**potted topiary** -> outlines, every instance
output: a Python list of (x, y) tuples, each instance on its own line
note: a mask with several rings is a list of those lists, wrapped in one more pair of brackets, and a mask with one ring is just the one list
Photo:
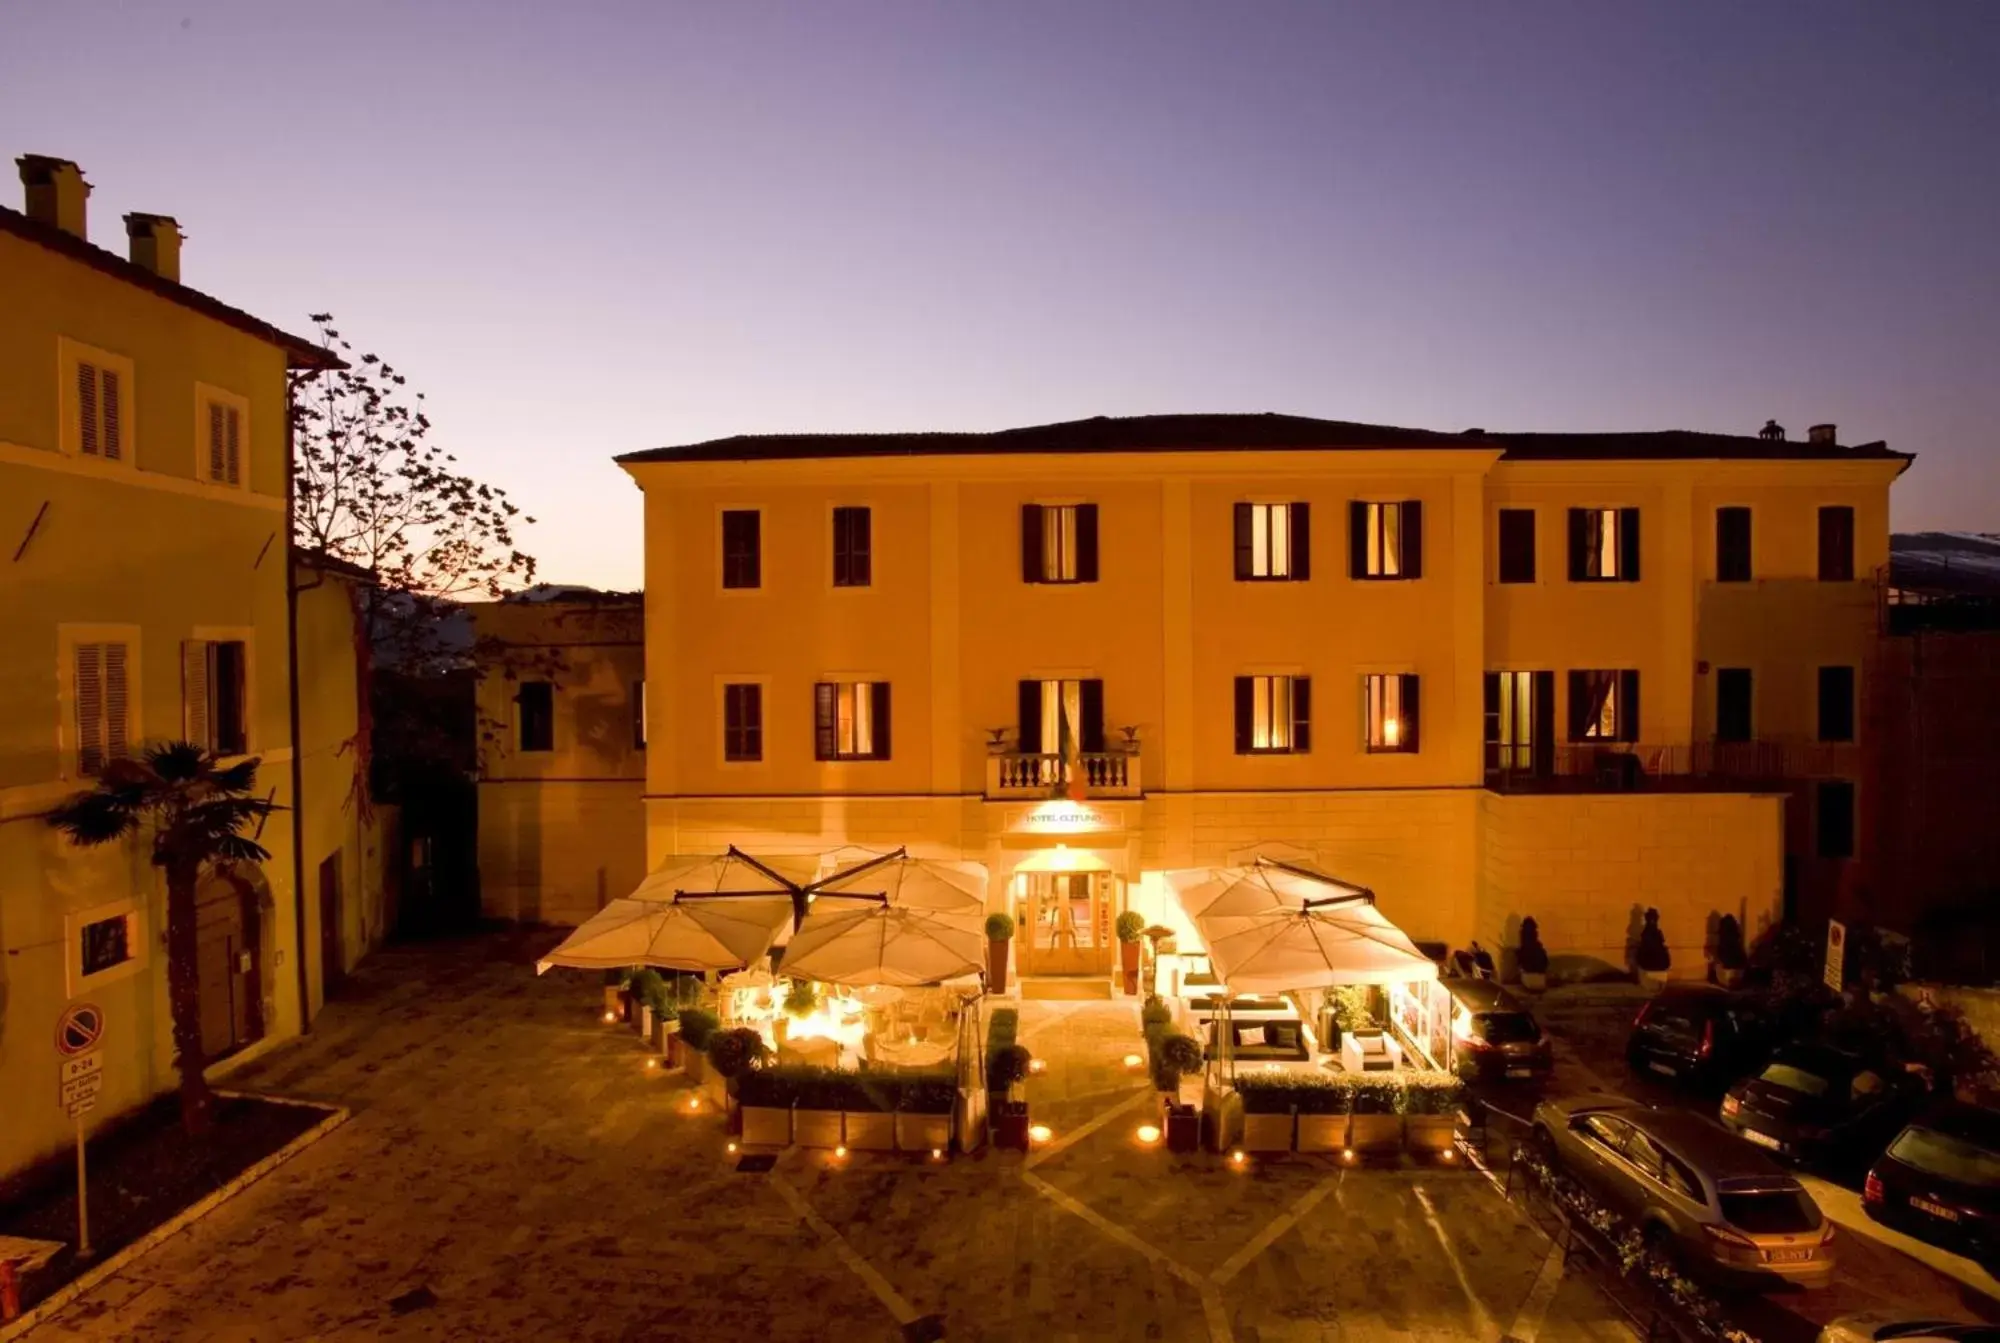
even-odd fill
[(947, 1069), (909, 1074), (902, 1080), (895, 1117), (895, 1143), (899, 1150), (915, 1153), (942, 1152), (951, 1146), (952, 1114), (957, 1097), (957, 1089), (953, 1073)]
[(1649, 907), (1645, 912), (1635, 952), (1635, 960), (1641, 984), (1656, 991), (1666, 983), (1671, 962), (1670, 952), (1659, 923), (1659, 910)]
[(1242, 1104), (1242, 1130), (1239, 1145), (1243, 1150), (1253, 1152), (1275, 1152), (1292, 1150), (1294, 1137), (1294, 1090), (1291, 1080), (1282, 1074), (1270, 1076), (1251, 1074), (1237, 1078), (1235, 1089)]
[(1540, 939), (1537, 920), (1530, 915), (1522, 920), (1520, 931), (1520, 941), (1516, 956), (1522, 988), (1539, 993), (1547, 986), (1548, 954)]
[(682, 1061), (691, 1081), (698, 1083), (702, 1081), (706, 1065), (706, 1050), (712, 1037), (719, 1028), (719, 1019), (713, 1012), (700, 1008), (689, 1008), (679, 1015), (679, 1035), (682, 1051)]
[(653, 1035), (653, 1021), (659, 1005), (666, 999), (666, 983), (658, 972), (649, 966), (636, 971), (629, 982), (627, 990), (634, 1006), (631, 1021), (637, 1031), (650, 1042)]
[(745, 1147), (784, 1147), (792, 1142), (792, 1107), (800, 1079), (800, 1068), (797, 1064), (750, 1069), (738, 1078), (737, 1087), (742, 1129), (741, 1142)]
[(838, 1070), (824, 1067), (812, 1067), (799, 1069), (799, 1080), (795, 1091), (792, 1127), (794, 1141), (800, 1146), (833, 1149), (844, 1145), (843, 1118), (848, 1083)]
[(1434, 1155), (1452, 1150), (1455, 1142), (1459, 1110), (1465, 1091), (1464, 1083), (1453, 1074), (1445, 1072), (1417, 1071), (1404, 1074), (1401, 1097), (1405, 1120), (1405, 1144), (1411, 1152)]
[(1203, 1065), (1203, 1050), (1201, 1044), (1192, 1037), (1157, 1026), (1148, 1037), (1151, 1070), (1163, 1121), (1170, 1121), (1175, 1112), (1182, 1107), (1181, 1088), (1183, 1077), (1200, 1071)]
[(996, 912), (988, 915), (985, 921), (985, 930), (988, 941), (988, 974), (987, 991), (992, 994), (1004, 994), (1007, 988), (1008, 958), (1009, 947), (1015, 932), (1015, 920), (1006, 912)]
[(710, 1037), (707, 1053), (707, 1064), (704, 1086), (718, 1105), (726, 1105), (735, 1097), (737, 1080), (744, 1072), (762, 1065), (768, 1052), (762, 1036), (752, 1028), (739, 1027), (720, 1031)]
[(1399, 1074), (1391, 1072), (1358, 1074), (1352, 1077), (1353, 1093), (1348, 1146), (1355, 1151), (1374, 1152), (1399, 1149), (1402, 1144), (1402, 1085)]
[(989, 1111), (994, 1128), (994, 1142), (997, 1147), (1027, 1150), (1029, 1139), (1029, 1107), (1025, 1099), (1015, 1099), (1012, 1090), (1026, 1078), (1031, 1060), (1030, 1052), (1023, 1046), (1009, 1043), (992, 1050), (988, 1056)]
[(1120, 949), (1120, 963), (1124, 994), (1136, 997), (1139, 991), (1140, 941), (1146, 926), (1144, 918), (1136, 911), (1128, 910), (1118, 915), (1114, 927)]
[(1298, 1151), (1323, 1153), (1341, 1151), (1348, 1147), (1350, 1114), (1352, 1109), (1354, 1090), (1351, 1078), (1344, 1073), (1330, 1076), (1301, 1079), (1295, 1102), (1298, 1110), (1296, 1144)]
[(1723, 914), (1716, 927), (1714, 964), (1717, 982), (1727, 988), (1738, 988), (1743, 982), (1748, 960), (1741, 925), (1734, 915)]

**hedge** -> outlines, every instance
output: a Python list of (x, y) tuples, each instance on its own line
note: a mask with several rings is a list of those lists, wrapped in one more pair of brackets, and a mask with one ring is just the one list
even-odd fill
[(1239, 1074), (1234, 1087), (1248, 1114), (1282, 1114), (1294, 1110), (1303, 1114), (1338, 1114), (1342, 1113), (1444, 1115), (1455, 1114), (1464, 1094), (1464, 1084), (1450, 1073), (1426, 1071), (1320, 1074), (1293, 1072)]
[(737, 1090), (739, 1103), (744, 1106), (875, 1113), (949, 1113), (956, 1098), (955, 1074), (949, 1069), (875, 1070), (859, 1072), (809, 1064), (783, 1064), (751, 1070), (740, 1077)]

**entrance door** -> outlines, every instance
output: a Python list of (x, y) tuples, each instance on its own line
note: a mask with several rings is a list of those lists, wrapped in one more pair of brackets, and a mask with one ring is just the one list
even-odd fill
[(343, 980), (345, 972), (342, 945), (342, 935), (344, 927), (340, 875), (340, 853), (337, 849), (334, 854), (323, 860), (319, 868), (320, 915), (323, 998), (330, 998)]
[(203, 1055), (210, 1060), (227, 1055), (260, 1037), (262, 1028), (254, 895), (229, 881), (217, 878), (203, 887), (197, 897), (197, 958)]
[(1109, 972), (1113, 959), (1113, 876), (1105, 872), (1032, 872), (1016, 876), (1017, 931), (1020, 968), (1022, 975), (1100, 974)]

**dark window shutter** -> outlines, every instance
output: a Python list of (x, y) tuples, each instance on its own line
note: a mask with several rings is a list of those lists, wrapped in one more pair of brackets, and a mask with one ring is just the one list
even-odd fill
[(1422, 502), (1413, 500), (1404, 502), (1401, 506), (1402, 554), (1402, 577), (1410, 579), (1422, 578), (1423, 554)]
[(247, 749), (246, 696), (245, 676), (246, 664), (244, 645), (241, 641), (222, 641), (209, 644), (212, 663), (210, 670), (210, 692), (213, 699), (214, 711), (211, 726), (216, 754), (239, 755)]
[(1723, 668), (1716, 671), (1716, 699), (1715, 738), (1722, 742), (1748, 742), (1752, 735), (1752, 672), (1743, 668)]
[(1586, 581), (1588, 577), (1589, 521), (1589, 510), (1571, 507), (1568, 511), (1568, 568), (1570, 582)]
[(1484, 744), (1483, 762), (1486, 773), (1496, 773), (1502, 765), (1500, 742), (1501, 708), (1500, 699), (1501, 678), (1498, 672), (1488, 672), (1483, 674), (1482, 705)]
[(103, 456), (108, 460), (120, 460), (122, 456), (120, 393), (119, 375), (116, 370), (106, 368), (101, 371), (103, 432), (102, 437)]
[(1404, 724), (1401, 735), (1403, 749), (1408, 752), (1417, 752), (1420, 748), (1420, 678), (1412, 673), (1401, 676), (1400, 692)]
[(872, 578), (871, 551), (871, 510), (865, 507), (838, 507), (833, 512), (834, 534), (834, 581), (836, 586), (869, 586)]
[(1249, 754), (1252, 749), (1254, 714), (1254, 677), (1240, 676), (1234, 682), (1235, 749), (1237, 754)]
[(1855, 669), (1850, 666), (1823, 666), (1818, 671), (1818, 739), (1824, 742), (1852, 742), (1855, 737)]
[(889, 682), (874, 682), (871, 686), (873, 718), (873, 738), (870, 758), (887, 760), (891, 757), (891, 717), (890, 686)]
[(1830, 506), (1819, 509), (1819, 580), (1824, 581), (1852, 581), (1854, 574), (1854, 523), (1853, 508), (1845, 506)]
[(1350, 578), (1360, 579), (1368, 577), (1368, 504), (1364, 501), (1350, 501), (1349, 511), (1350, 525)]
[(1254, 575), (1253, 548), (1253, 504), (1240, 502), (1234, 505), (1234, 548), (1235, 578), (1239, 581), (1250, 580)]
[(1076, 531), (1076, 579), (1080, 582), (1096, 582), (1099, 578), (1098, 506), (1094, 504), (1080, 504), (1075, 507)]
[(1589, 673), (1582, 670), (1571, 670), (1568, 674), (1568, 737), (1571, 742), (1581, 742), (1588, 739), (1588, 729), (1590, 725), (1593, 695)]
[(1311, 678), (1306, 676), (1293, 677), (1292, 751), (1302, 753), (1309, 752), (1311, 748), (1310, 722), (1311, 718)]
[(1099, 679), (1085, 679), (1080, 682), (1079, 707), (1081, 722), (1079, 729), (1079, 750), (1084, 753), (1101, 753), (1105, 751), (1105, 736), (1103, 694), (1103, 682)]
[(1532, 509), (1502, 509), (1499, 514), (1499, 581), (1503, 583), (1533, 583), (1535, 576), (1535, 515)]
[(1640, 510), (1636, 508), (1624, 508), (1619, 510), (1619, 576), (1621, 580), (1631, 582), (1640, 580)]
[(872, 512), (868, 507), (852, 509), (853, 519), (850, 541), (854, 567), (854, 583), (858, 586), (868, 586), (872, 584)]
[(1018, 707), (1017, 750), (1023, 753), (1040, 753), (1043, 749), (1041, 738), (1042, 712), (1042, 683), (1037, 680), (1021, 680), (1018, 685)]
[(1635, 669), (1619, 671), (1619, 698), (1617, 718), (1618, 739), (1627, 742), (1636, 742), (1640, 740), (1640, 711), (1639, 672)]
[(1037, 583), (1045, 581), (1043, 507), (1037, 504), (1023, 504), (1021, 516), (1022, 553), (1022, 573), (1024, 582)]
[(838, 689), (836, 683), (815, 683), (814, 692), (815, 734), (815, 753), (818, 760), (832, 760), (838, 757)]
[(761, 684), (750, 683), (741, 686), (744, 755), (747, 760), (758, 761), (763, 760), (762, 741)]
[(1310, 578), (1310, 505), (1302, 502), (1289, 505), (1289, 521), (1290, 563), (1289, 572), (1292, 579), (1302, 581)]
[(1751, 580), (1751, 509), (1733, 506), (1718, 509), (1716, 516), (1716, 579), (1723, 582), (1743, 582)]
[(1538, 671), (1533, 673), (1532, 688), (1533, 701), (1531, 731), (1531, 748), (1535, 774), (1543, 776), (1553, 774), (1555, 737), (1555, 681), (1553, 671)]

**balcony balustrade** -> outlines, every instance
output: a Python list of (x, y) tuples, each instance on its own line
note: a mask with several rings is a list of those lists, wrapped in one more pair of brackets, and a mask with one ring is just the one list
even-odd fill
[(1854, 776), (1860, 768), (1859, 748), (1853, 743), (1761, 740), (1740, 742), (1713, 741), (1666, 744), (1628, 743), (1565, 743), (1556, 745), (1545, 768), (1536, 768), (1531, 748), (1487, 746), (1486, 786), (1500, 792), (1738, 791), (1780, 787), (1801, 779)]
[(1068, 761), (1058, 753), (1004, 752), (988, 756), (986, 796), (997, 799), (1033, 799), (1060, 796), (1068, 790), (1071, 769), (1076, 771), (1088, 795), (1113, 798), (1135, 798), (1142, 795), (1138, 751), (1115, 751), (1083, 753)]

